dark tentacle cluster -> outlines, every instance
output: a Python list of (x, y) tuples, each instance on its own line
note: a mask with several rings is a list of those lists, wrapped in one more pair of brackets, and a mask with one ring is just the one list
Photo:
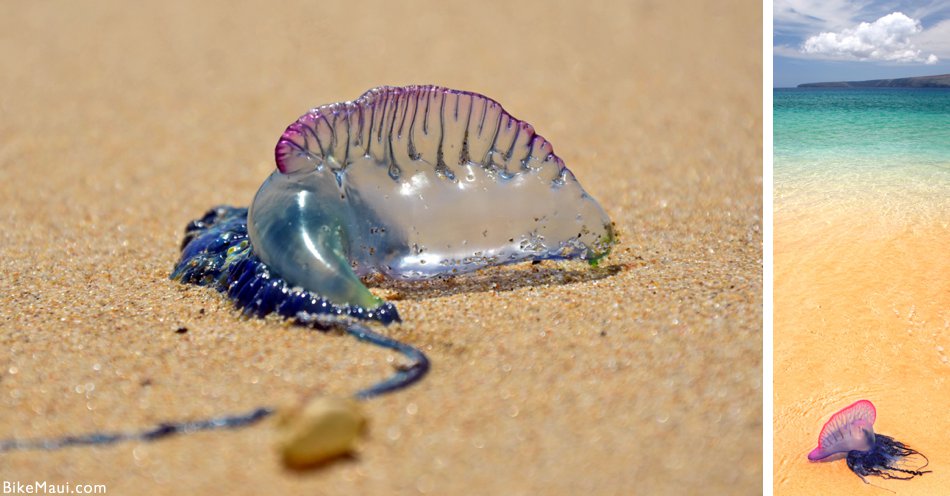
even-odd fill
[(274, 312), (286, 318), (297, 318), (303, 315), (343, 315), (365, 320), (374, 320), (385, 324), (401, 321), (394, 305), (387, 302), (374, 309), (369, 309), (353, 305), (339, 306), (312, 292), (299, 288), (293, 288), (283, 279), (274, 275), (256, 255), (250, 245), (247, 232), (247, 209), (220, 205), (210, 210), (200, 219), (193, 221), (187, 226), (180, 259), (170, 277), (181, 282), (212, 287), (228, 295), (245, 314), (262, 317)]
[[(923, 470), (929, 463), (928, 457), (903, 443), (885, 435), (877, 434), (872, 448), (867, 451), (850, 451), (847, 455), (847, 464), (849, 468), (863, 479), (867, 476), (877, 476), (886, 479), (893, 479), (908, 480), (932, 471)], [(920, 456), (925, 462), (922, 466), (915, 468), (905, 468), (900, 466), (909, 457)]]

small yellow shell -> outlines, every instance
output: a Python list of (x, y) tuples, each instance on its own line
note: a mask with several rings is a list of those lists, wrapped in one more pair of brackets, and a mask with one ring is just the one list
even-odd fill
[(312, 467), (352, 451), (358, 437), (365, 432), (366, 420), (358, 403), (352, 399), (328, 397), (316, 397), (297, 407), (281, 411), (277, 419), (277, 427), (278, 435), (277, 446), (284, 464), (289, 467), (298, 469)]

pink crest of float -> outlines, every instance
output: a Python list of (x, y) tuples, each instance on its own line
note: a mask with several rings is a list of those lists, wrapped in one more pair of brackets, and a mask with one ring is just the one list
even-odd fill
[(834, 414), (824, 425), (819, 435), (818, 446), (808, 454), (808, 458), (812, 461), (817, 461), (837, 453), (846, 453), (853, 450), (864, 451), (869, 450), (874, 439), (873, 426), (876, 419), (876, 410), (873, 404), (867, 400), (860, 400)]
[(563, 161), (554, 154), (551, 145), (527, 123), (513, 117), (495, 100), (476, 93), (435, 86), (418, 86), (396, 87), (383, 86), (369, 90), (354, 101), (330, 104), (312, 109), (288, 127), (279, 140), (275, 150), (277, 169), (286, 174), (327, 164), (333, 169), (345, 169), (354, 158), (369, 157), (390, 164), (390, 174), (397, 178), (404, 160), (420, 160), (431, 163), (440, 172), (451, 177), (451, 166), (467, 162), (479, 163), (488, 169), (517, 173), (528, 160), (554, 164), (559, 171), (564, 171)]

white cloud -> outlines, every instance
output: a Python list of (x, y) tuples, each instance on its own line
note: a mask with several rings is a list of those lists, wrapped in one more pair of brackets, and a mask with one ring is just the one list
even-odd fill
[(838, 32), (822, 32), (805, 40), (801, 47), (801, 53), (821, 58), (902, 62), (921, 62), (934, 65), (939, 59), (935, 54), (924, 55), (910, 39), (922, 31), (921, 23), (900, 12), (895, 12), (884, 16), (871, 23), (863, 22), (854, 28), (845, 28)]
[(914, 37), (915, 44), (924, 51), (934, 54), (938, 57), (945, 58), (950, 58), (950, 19), (946, 19), (925, 29), (922, 33)]

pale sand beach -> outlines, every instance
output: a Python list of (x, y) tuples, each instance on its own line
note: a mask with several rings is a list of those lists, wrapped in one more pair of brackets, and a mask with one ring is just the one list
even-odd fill
[[(757, 494), (762, 485), (762, 223), (761, 6), (760, 2), (701, 3), (610, 2), (353, 3), (152, 2), (145, 7), (118, 2), (50, 2), (9, 4), (0, 18), (0, 190), (4, 202), (0, 257), (0, 440), (146, 428), (163, 421), (194, 419), (295, 402), (313, 393), (345, 396), (390, 374), (398, 356), (350, 338), (242, 316), (216, 291), (169, 281), (186, 224), (216, 204), (247, 205), (273, 167), (273, 147), (285, 127), (312, 106), (350, 99), (377, 85), (434, 84), (484, 93), (536, 127), (615, 222), (620, 242), (597, 270), (580, 263), (518, 266), (431, 288), (380, 291), (394, 297), (404, 323), (375, 329), (425, 350), (433, 364), (428, 377), (410, 389), (364, 403), (370, 429), (355, 455), (306, 473), (285, 470), (275, 452), (272, 419), (242, 430), (205, 432), (146, 443), (0, 453), (0, 480), (105, 485), (111, 494)], [(894, 426), (926, 411), (901, 402), (899, 389), (880, 399), (882, 429), (936, 452), (934, 440)], [(900, 363), (902, 367), (926, 367), (925, 359)], [(815, 422), (794, 418), (809, 435)]]
[(950, 365), (950, 266), (945, 247), (950, 246), (950, 231), (945, 214), (949, 206), (944, 178), (923, 182), (905, 179), (874, 188), (860, 186), (862, 179), (811, 187), (803, 196), (812, 199), (786, 197), (780, 187), (775, 209), (774, 436), (774, 485), (776, 495), (885, 493), (878, 489), (866, 487), (842, 460), (826, 463), (810, 463), (805, 456), (816, 446), (821, 427), (833, 413), (861, 398), (873, 401), (877, 411), (875, 430), (905, 443), (928, 457), (930, 473), (906, 482), (869, 477), (869, 482), (902, 495), (942, 494), (950, 484), (950, 441), (945, 434), (950, 426), (950, 383), (946, 382)]

